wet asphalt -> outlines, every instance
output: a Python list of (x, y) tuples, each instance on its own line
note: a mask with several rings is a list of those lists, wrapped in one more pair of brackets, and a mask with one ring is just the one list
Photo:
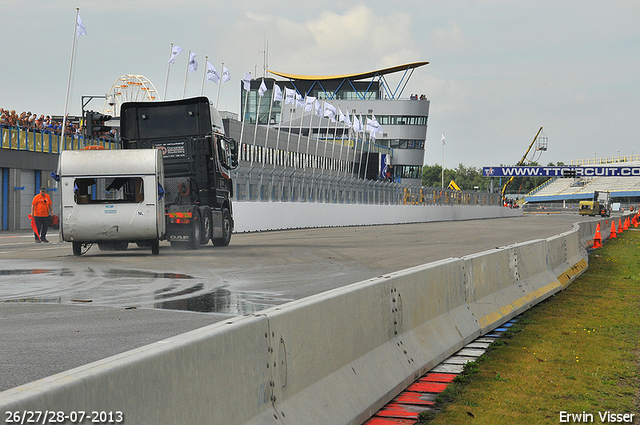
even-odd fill
[(514, 218), (376, 226), (311, 229), (234, 234), (229, 247), (215, 247), (210, 244), (194, 251), (175, 250), (167, 243), (161, 243), (160, 255), (152, 256), (149, 250), (132, 245), (125, 251), (100, 251), (96, 245), (81, 257), (73, 257), (70, 243), (59, 242), (55, 230), (49, 234), (50, 244), (35, 244), (30, 232), (0, 232), (0, 328), (3, 334), (0, 349), (0, 391), (14, 387), (238, 315), (250, 313), (377, 276), (450, 257), (458, 257), (520, 242), (544, 238), (570, 230), (573, 223), (582, 220), (577, 214), (530, 214)]

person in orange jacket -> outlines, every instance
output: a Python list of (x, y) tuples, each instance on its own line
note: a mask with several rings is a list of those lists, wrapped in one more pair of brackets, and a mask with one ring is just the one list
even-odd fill
[(46, 238), (46, 234), (48, 229), (52, 212), (52, 202), (50, 197), (46, 192), (46, 188), (41, 186), (40, 193), (34, 196), (31, 208), (31, 214), (35, 221), (38, 232), (35, 237), (37, 243), (43, 242), (47, 243), (49, 242)]

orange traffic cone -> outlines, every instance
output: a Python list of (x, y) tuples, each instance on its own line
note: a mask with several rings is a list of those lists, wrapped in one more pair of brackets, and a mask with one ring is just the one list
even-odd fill
[(629, 221), (628, 217), (627, 217), (624, 222), (623, 226), (623, 230), (628, 230), (629, 226)]
[(632, 219), (632, 225), (637, 228), (638, 226), (637, 215), (634, 215)]
[(600, 248), (602, 247), (601, 240), (602, 240), (601, 236), (600, 227), (600, 223), (598, 223), (596, 229), (594, 237), (593, 245), (592, 247), (593, 249)]
[(618, 228), (618, 233), (621, 234), (622, 234), (624, 230), (623, 226), (622, 221), (623, 220), (619, 219)]
[(615, 221), (612, 220), (612, 222), (610, 234), (610, 239), (617, 238), (616, 228), (615, 225)]

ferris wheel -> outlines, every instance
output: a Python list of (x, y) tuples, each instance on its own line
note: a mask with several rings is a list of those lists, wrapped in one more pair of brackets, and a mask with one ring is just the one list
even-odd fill
[(152, 82), (145, 77), (141, 75), (126, 74), (116, 80), (107, 94), (103, 109), (103, 113), (111, 116), (118, 117), (120, 112), (120, 107), (123, 103), (128, 102), (155, 101), (158, 97), (158, 93)]

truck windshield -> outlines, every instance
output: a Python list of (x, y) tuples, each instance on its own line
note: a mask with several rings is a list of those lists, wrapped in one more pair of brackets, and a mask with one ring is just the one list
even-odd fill
[(74, 199), (77, 204), (116, 203), (141, 203), (144, 199), (144, 190), (143, 179), (140, 177), (86, 177), (74, 179)]

